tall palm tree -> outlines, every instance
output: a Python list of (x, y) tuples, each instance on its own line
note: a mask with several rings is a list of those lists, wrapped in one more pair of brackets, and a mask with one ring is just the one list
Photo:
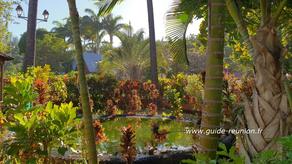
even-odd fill
[[(223, 77), (223, 68), (224, 46), (224, 27), (225, 5), (224, 0), (209, 0), (208, 5), (208, 37), (207, 50), (206, 73), (206, 78), (204, 90), (204, 105), (205, 103), (204, 111), (202, 115), (201, 128), (206, 131), (207, 130), (215, 130), (220, 128), (222, 103)], [(218, 134), (203, 134), (200, 138), (200, 142), (199, 147), (202, 152), (206, 154), (213, 159), (216, 157), (216, 153), (218, 145), (218, 141), (219, 137)]]
[(150, 48), (150, 54), (151, 72), (151, 79), (154, 84), (159, 87), (157, 67), (157, 57), (156, 46), (155, 33), (154, 16), (153, 8), (153, 4), (152, 0), (147, 0), (148, 19), (149, 25), (149, 30)]
[(117, 33), (118, 31), (124, 27), (124, 26), (125, 25), (118, 22), (122, 20), (122, 17), (120, 16), (115, 16), (115, 17), (111, 14), (108, 15), (103, 19), (102, 24), (104, 29), (109, 36), (110, 40), (110, 44), (113, 45), (113, 38)]
[(86, 150), (87, 158), (90, 164), (94, 164), (98, 163), (94, 132), (93, 129), (93, 122), (92, 115), (89, 103), (89, 96), (85, 73), (85, 67), (82, 47), (80, 35), (79, 20), (79, 15), (76, 6), (76, 1), (74, 0), (67, 0), (69, 8), (72, 25), (73, 38), (75, 46), (76, 52), (76, 57), (78, 72), (78, 76), (80, 91), (81, 101), (83, 113), (84, 135), (85, 146)]
[(102, 40), (105, 35), (105, 31), (99, 15), (94, 12), (93, 10), (89, 9), (85, 9), (85, 12), (89, 15), (82, 18), (85, 19), (87, 18), (87, 21), (81, 21), (81, 27), (84, 27), (86, 31), (82, 32), (85, 34), (86, 34), (86, 32), (89, 37), (93, 42), (88, 45), (92, 45), (93, 48), (96, 53), (100, 53), (100, 45)]
[(37, 14), (38, 0), (29, 0), (28, 18), (27, 27), (27, 36), (26, 51), (24, 59), (23, 67), (23, 71), (26, 71), (28, 67), (36, 65), (35, 64), (36, 46), (36, 24)]
[[(156, 46), (155, 39), (155, 31), (154, 22), (153, 11), (153, 7), (152, 0), (147, 0), (148, 17), (149, 25), (149, 29), (150, 47), (150, 62), (151, 74), (151, 78), (152, 82), (159, 86), (158, 81), (157, 62)], [(113, 8), (114, 8), (116, 4), (123, 2), (123, 0), (108, 0), (110, 1), (106, 1), (100, 9), (99, 14), (102, 15), (110, 13)]]

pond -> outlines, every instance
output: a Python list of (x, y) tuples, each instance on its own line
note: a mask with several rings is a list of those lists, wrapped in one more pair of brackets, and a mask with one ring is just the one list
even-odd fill
[(189, 122), (184, 122), (176, 120), (151, 119), (147, 118), (114, 118), (116, 119), (106, 121), (102, 123), (103, 129), (104, 127), (104, 132), (108, 140), (103, 142), (98, 145), (98, 152), (100, 152), (114, 155), (119, 153), (120, 151), (121, 129), (126, 126), (131, 125), (134, 129), (136, 133), (136, 145), (138, 153), (142, 154), (145, 150), (145, 148), (153, 143), (154, 139), (153, 134), (151, 130), (153, 124), (159, 124), (159, 130), (165, 130), (169, 132), (166, 137), (166, 140), (160, 143), (158, 143), (158, 147), (172, 147), (170, 146), (177, 147), (190, 147), (193, 143), (192, 135), (184, 133), (184, 131), (186, 126), (193, 126), (193, 124)]

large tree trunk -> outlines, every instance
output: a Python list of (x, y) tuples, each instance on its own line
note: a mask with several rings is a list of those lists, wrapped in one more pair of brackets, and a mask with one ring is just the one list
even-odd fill
[(36, 24), (37, 14), (38, 0), (29, 0), (28, 18), (27, 27), (27, 36), (26, 51), (24, 59), (23, 67), (23, 71), (26, 71), (28, 67), (33, 66), (35, 65), (35, 61), (36, 47)]
[(70, 16), (72, 23), (72, 28), (73, 38), (75, 46), (76, 52), (76, 56), (78, 72), (78, 76), (80, 91), (81, 101), (83, 112), (84, 137), (86, 151), (87, 157), (86, 157), (90, 164), (94, 164), (98, 163), (94, 132), (93, 130), (93, 126), (92, 115), (89, 103), (89, 98), (88, 87), (86, 82), (85, 67), (83, 56), (82, 44), (81, 43), (79, 24), (79, 15), (76, 7), (76, 3), (75, 0), (67, 0), (69, 7), (70, 12)]
[(255, 37), (251, 38), (251, 40), (254, 50), (255, 85), (254, 93), (251, 100), (244, 98), (245, 103), (244, 120), (246, 119), (245, 128), (250, 129), (262, 129), (262, 134), (247, 134), (240, 138), (242, 143), (246, 144), (241, 146), (243, 152), (247, 152), (248, 156), (251, 157), (262, 151), (270, 149), (279, 150), (279, 145), (276, 144), (276, 139), (280, 137), (288, 134), (288, 129), (286, 125), (286, 119), (289, 113), (288, 103), (283, 84), (280, 59), (282, 55), (283, 51), (280, 41), (275, 29), (272, 25), (267, 25), (259, 29)]
[[(211, 130), (215, 130), (220, 128), (222, 103), (223, 77), (223, 68), (224, 46), (224, 17), (225, 5), (224, 0), (209, 0), (208, 5), (209, 12), (208, 17), (208, 27), (209, 31), (208, 36), (207, 54), (206, 71), (205, 92), (204, 101), (205, 106), (202, 112), (202, 118), (201, 127), (204, 131)], [(199, 136), (200, 140), (200, 144), (198, 146), (199, 152), (204, 153), (213, 159), (216, 157), (216, 153), (218, 144), (218, 134), (209, 134), (209, 135), (205, 133)]]
[(153, 9), (153, 5), (152, 0), (147, 0), (148, 18), (149, 26), (149, 30), (150, 48), (150, 61), (151, 73), (151, 77), (152, 83), (153, 83), (158, 87), (159, 87), (158, 80), (157, 63), (156, 47), (155, 34), (154, 16)]
[(279, 146), (276, 142), (277, 138), (287, 135), (287, 118), (290, 113), (289, 111), (287, 99), (284, 88), (282, 85), (283, 82), (281, 68), (281, 64), (280, 60), (285, 52), (281, 44), (280, 38), (277, 34), (276, 28), (277, 22), (285, 5), (288, 0), (282, 0), (277, 7), (273, 15), (271, 12), (271, 1), (265, 0), (260, 1), (261, 4), (262, 20), (261, 26), (254, 37), (249, 37), (245, 23), (240, 11), (240, 7), (237, 5), (235, 0), (226, 0), (226, 4), (229, 12), (235, 23), (236, 23), (240, 33), (245, 43), (247, 43), (249, 49), (254, 58), (255, 80), (255, 86), (252, 98), (252, 100), (248, 99), (245, 95), (242, 95), (245, 103), (245, 109), (243, 118), (240, 120), (243, 127), (247, 129), (254, 129), (256, 130), (260, 128), (263, 132), (260, 134), (244, 134), (238, 137), (239, 150), (241, 154), (245, 155), (247, 164), (251, 162), (251, 157), (254, 157), (259, 152), (270, 149), (279, 150)]
[(238, 137), (239, 150), (241, 154), (245, 155), (246, 159), (246, 163), (250, 163), (252, 158), (258, 153), (270, 149), (278, 149), (280, 148), (276, 141), (277, 138), (287, 135), (287, 118), (289, 114), (288, 102), (282, 82), (283, 82), (280, 60), (284, 52), (281, 42), (276, 30), (277, 21), (284, 7), (287, 0), (282, 0), (277, 7), (276, 11), (272, 15), (270, 12), (271, 2), (267, 0), (260, 1), (262, 13), (262, 21), (261, 26), (254, 37), (249, 37), (245, 23), (241, 14), (240, 9), (234, 0), (226, 0), (227, 7), (230, 14), (235, 22), (244, 41), (247, 45), (254, 60), (254, 64), (255, 86), (252, 99), (248, 99), (245, 94), (241, 96), (244, 98), (245, 109), (243, 118), (239, 117), (243, 127), (247, 129), (262, 129), (262, 134), (244, 134)]

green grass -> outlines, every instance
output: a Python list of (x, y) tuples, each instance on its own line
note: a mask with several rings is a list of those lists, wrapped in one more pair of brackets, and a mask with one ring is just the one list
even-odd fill
[(135, 129), (136, 133), (136, 145), (138, 149), (143, 149), (146, 145), (150, 144), (153, 139), (152, 138), (151, 125), (158, 122), (160, 126), (160, 129), (166, 129), (170, 132), (167, 136), (166, 142), (160, 144), (176, 145), (185, 146), (191, 146), (193, 142), (192, 135), (186, 134), (184, 132), (184, 126), (192, 126), (191, 124), (169, 120), (148, 119), (132, 118), (116, 118), (116, 119), (104, 122), (102, 124), (105, 134), (109, 140), (104, 142), (103, 142), (98, 145), (99, 152), (105, 152), (113, 154), (120, 151), (120, 146), (121, 131), (122, 127), (126, 126), (130, 124)]

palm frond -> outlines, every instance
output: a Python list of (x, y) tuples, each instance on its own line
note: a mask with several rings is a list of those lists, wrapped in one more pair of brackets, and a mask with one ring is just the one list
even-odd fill
[(90, 15), (88, 16), (95, 17), (96, 16), (95, 12), (91, 9), (87, 8), (83, 11), (86, 11), (84, 12)]
[(166, 18), (166, 35), (169, 40), (170, 44), (170, 50), (175, 61), (179, 62), (180, 63), (185, 63), (189, 64), (189, 61), (187, 55), (186, 36), (187, 28), (191, 20), (190, 18), (188, 21), (183, 22), (180, 18), (185, 13), (178, 11), (180, 2), (175, 0), (170, 9), (167, 13)]
[(179, 63), (185, 63), (189, 64), (188, 58), (187, 56), (186, 35), (186, 31), (187, 33), (188, 26), (192, 21), (194, 19), (198, 19), (203, 17), (206, 13), (207, 0), (198, 0), (194, 1), (186, 0), (173, 0), (173, 3), (167, 13), (166, 18), (166, 35), (170, 42), (170, 51), (172, 55), (174, 60)]
[(122, 2), (124, 0), (107, 0), (101, 5), (98, 15), (106, 15), (110, 13), (117, 4)]

